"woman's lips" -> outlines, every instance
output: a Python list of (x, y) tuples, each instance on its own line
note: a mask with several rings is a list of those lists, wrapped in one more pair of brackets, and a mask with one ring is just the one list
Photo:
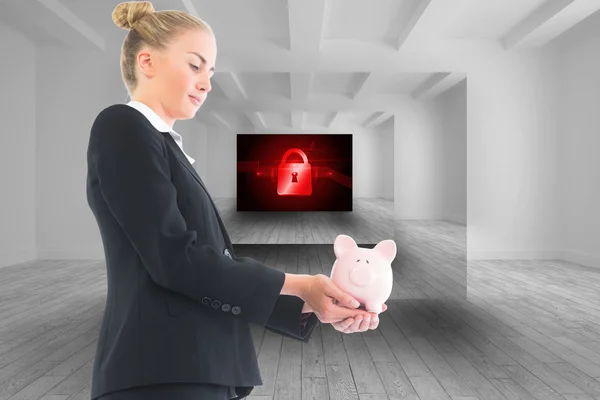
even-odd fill
[(194, 96), (190, 95), (190, 97), (193, 103), (198, 106), (201, 105), (201, 100), (198, 98)]

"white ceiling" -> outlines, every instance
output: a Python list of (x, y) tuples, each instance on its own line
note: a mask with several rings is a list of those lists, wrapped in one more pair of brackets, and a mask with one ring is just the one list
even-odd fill
[[(215, 31), (219, 52), (212, 92), (196, 118), (233, 129), (243, 127), (266, 132), (298, 131), (315, 128), (323, 132), (339, 126), (374, 127), (391, 116), (399, 97), (429, 98), (437, 95), (465, 78), (464, 70), (451, 60), (456, 43), (495, 42), (508, 49), (543, 45), (600, 9), (600, 0), (153, 0), (155, 10), (174, 9), (185, 10), (206, 20)], [(59, 45), (82, 49), (106, 49), (120, 46), (126, 32), (115, 27), (110, 16), (118, 0), (0, 0), (0, 22), (9, 25), (40, 45)]]

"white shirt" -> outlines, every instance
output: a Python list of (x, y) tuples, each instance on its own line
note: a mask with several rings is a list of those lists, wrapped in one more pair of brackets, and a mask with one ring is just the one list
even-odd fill
[(141, 112), (158, 131), (163, 132), (169, 132), (191, 164), (192, 164), (196, 161), (184, 152), (182, 142), (182, 137), (168, 126), (161, 117), (157, 114), (149, 107), (145, 104), (141, 102), (132, 100), (126, 104), (136, 109)]

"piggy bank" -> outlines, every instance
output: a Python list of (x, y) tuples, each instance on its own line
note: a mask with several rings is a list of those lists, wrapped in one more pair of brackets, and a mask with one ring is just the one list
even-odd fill
[(391, 264), (396, 255), (397, 249), (394, 240), (384, 240), (380, 242), (372, 249), (358, 247), (355, 241), (350, 236), (339, 234), (334, 241), (334, 251), (336, 258), (332, 268), (330, 277), (335, 285), (358, 300), (368, 312), (382, 313), (383, 305), (391, 295), (393, 284), (393, 276)]

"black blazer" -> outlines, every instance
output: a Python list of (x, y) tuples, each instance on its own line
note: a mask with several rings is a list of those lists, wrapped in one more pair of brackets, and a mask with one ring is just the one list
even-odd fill
[(135, 386), (172, 382), (213, 383), (237, 387), (239, 392), (246, 394), (262, 382), (250, 328), (251, 323), (289, 337), (307, 342), (319, 319), (312, 313), (302, 330), (300, 320), (304, 302), (296, 296), (279, 295), (284, 282), (284, 273), (248, 257), (237, 257), (219, 214), (203, 182), (170, 134), (158, 131), (141, 112), (125, 104), (116, 104), (102, 110), (92, 125), (88, 149), (87, 201), (98, 223), (105, 253), (108, 286), (105, 311), (100, 330), (93, 371), (91, 395), (93, 399), (109, 392)]

